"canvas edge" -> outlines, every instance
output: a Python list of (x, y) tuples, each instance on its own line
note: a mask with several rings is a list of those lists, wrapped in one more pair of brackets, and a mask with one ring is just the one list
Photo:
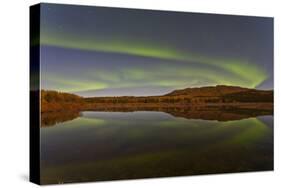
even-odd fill
[(30, 92), (29, 96), (30, 102), (30, 107), (29, 111), (30, 113), (29, 118), (30, 124), (30, 128), (29, 133), (30, 131), (29, 145), (30, 149), (29, 154), (30, 154), (29, 159), (29, 181), (37, 184), (41, 184), (40, 177), (40, 48), (39, 44), (35, 44), (37, 40), (39, 43), (40, 33), (40, 10), (41, 4), (37, 4), (29, 7), (29, 19), (30, 23), (29, 38), (30, 62), (29, 66), (30, 72)]

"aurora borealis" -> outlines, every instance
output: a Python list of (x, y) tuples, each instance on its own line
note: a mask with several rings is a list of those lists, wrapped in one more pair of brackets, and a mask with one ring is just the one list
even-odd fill
[(74, 93), (84, 96), (111, 96), (132, 95), (136, 96), (165, 94), (175, 89), (216, 85), (233, 85), (251, 88), (273, 89), (273, 18), (199, 14), (128, 9), (45, 4), (41, 5), (41, 31), (40, 35), (41, 55), (41, 85), (43, 89), (48, 89)]

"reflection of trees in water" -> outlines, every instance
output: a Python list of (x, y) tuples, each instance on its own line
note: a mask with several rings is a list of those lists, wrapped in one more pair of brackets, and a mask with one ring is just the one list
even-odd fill
[(273, 114), (273, 110), (271, 109), (261, 109), (249, 108), (245, 108), (230, 106), (215, 106), (211, 107), (201, 106), (201, 107), (193, 109), (194, 108), (184, 108), (164, 109), (163, 111), (168, 113), (176, 117), (183, 117), (189, 119), (195, 119), (210, 120), (225, 121), (238, 120), (247, 118)]
[(248, 106), (243, 107), (233, 106), (200, 106), (178, 107), (174, 107), (136, 107), (132, 108), (128, 107), (124, 108), (120, 107), (112, 108), (98, 108), (99, 111), (117, 112), (144, 111), (159, 111), (168, 113), (176, 117), (181, 117), (189, 119), (215, 120), (221, 121), (238, 120), (247, 118), (260, 116), (265, 115), (273, 115), (273, 109), (271, 108), (259, 109), (261, 108), (255, 108), (255, 106)]
[(56, 111), (58, 112), (53, 112), (41, 113), (41, 127), (46, 127), (54, 125), (58, 123), (59, 123), (75, 119), (75, 118), (79, 117), (80, 113), (81, 112), (73, 111)]
[[(115, 112), (123, 112), (146, 111), (154, 111), (165, 112), (175, 117), (182, 117), (188, 119), (193, 119), (212, 120), (223, 121), (238, 120), (247, 118), (273, 114), (273, 105), (252, 104), (250, 105), (243, 105), (239, 106), (235, 105), (204, 105), (184, 106), (180, 105), (166, 106), (158, 106), (145, 105), (131, 106), (114, 105), (110, 106), (104, 105), (97, 106), (86, 110), (90, 111)], [(50, 112), (41, 114), (41, 126), (44, 127), (51, 126), (64, 121), (72, 120), (79, 117), (80, 113), (76, 111), (59, 111), (57, 112)]]

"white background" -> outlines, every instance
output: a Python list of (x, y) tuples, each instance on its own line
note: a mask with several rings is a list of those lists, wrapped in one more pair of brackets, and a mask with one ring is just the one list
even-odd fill
[[(0, 108), (1, 112), (0, 131), (0, 187), (39, 187), (36, 185), (28, 182), (29, 166), (29, 101), (28, 97), (29, 93), (29, 5), (40, 2), (31, 0), (2, 0), (0, 6), (0, 91)], [(275, 135), (275, 172), (242, 173), (219, 175), (193, 176), (176, 178), (167, 178), (143, 180), (117, 181), (94, 183), (55, 185), (59, 187), (91, 187), (104, 188), (118, 187), (122, 188), (141, 187), (211, 187), (226, 187), (230, 188), (245, 187), (278, 187), (278, 182), (281, 183), (280, 158), (280, 141), (281, 135), (280, 128), (281, 124), (280, 101), (280, 55), (281, 51), (280, 46), (280, 34), (281, 5), (278, 13), (278, 0), (230, 0), (144, 0), (89, 0), (85, 1), (79, 0), (69, 1), (71, 0), (51, 1), (45, 1), (46, 2), (66, 3), (121, 7), (172, 10), (195, 12), (234, 14), (264, 16), (275, 16), (275, 86), (274, 90), (275, 98), (275, 123), (274, 127)]]

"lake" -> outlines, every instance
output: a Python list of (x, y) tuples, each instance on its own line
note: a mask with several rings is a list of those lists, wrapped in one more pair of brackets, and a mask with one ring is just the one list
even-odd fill
[(215, 117), (212, 113), (208, 115), (205, 111), (186, 116), (160, 111), (129, 111), (125, 112), (95, 111), (86, 111), (66, 114), (55, 113), (42, 116), (43, 121), (41, 125), (41, 178), (42, 184), (57, 183), (127, 179), (206, 174), (273, 170), (273, 115), (256, 115), (252, 117), (228, 116), (222, 114), (215, 118), (207, 118), (210, 116)]

